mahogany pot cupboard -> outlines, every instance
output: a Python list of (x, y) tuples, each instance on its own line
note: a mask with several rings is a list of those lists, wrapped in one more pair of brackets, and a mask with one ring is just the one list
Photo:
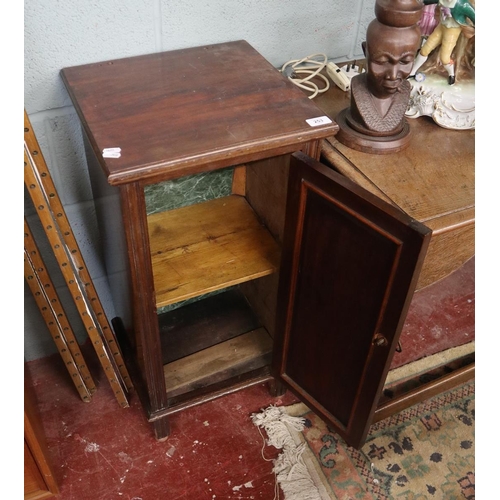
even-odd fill
[[(335, 89), (319, 104), (311, 100), (245, 41), (231, 42), (65, 68), (60, 72), (82, 124), (107, 271), (117, 316), (112, 321), (147, 416), (158, 440), (168, 437), (170, 414), (250, 385), (268, 381), (276, 396), (288, 387), (336, 429), (352, 446), (361, 446), (376, 415), (379, 398), (429, 245), (433, 248), (432, 228), (339, 170), (334, 162), (318, 161), (338, 130), (329, 102), (338, 98)], [(426, 122), (427, 135), (444, 134), (437, 126)], [(429, 155), (439, 162), (442, 151), (429, 147)], [(462, 147), (466, 140), (450, 140), (447, 147)], [(374, 156), (361, 153), (362, 161), (371, 162)], [(350, 162), (345, 152), (338, 151), (343, 163)], [(102, 151), (119, 148), (110, 157)]]

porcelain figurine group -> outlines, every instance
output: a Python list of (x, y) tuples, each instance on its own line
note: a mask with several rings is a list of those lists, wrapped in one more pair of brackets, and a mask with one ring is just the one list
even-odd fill
[(475, 11), (474, 7), (469, 0), (423, 0), (425, 5), (438, 5), (439, 22), (426, 41), (417, 55), (410, 76), (417, 77), (419, 68), (426, 62), (431, 52), (435, 49), (439, 47), (439, 58), (441, 63), (448, 73), (448, 84), (453, 85), (455, 82), (455, 64), (451, 57), (460, 36), (464, 32), (469, 35), (471, 27), (475, 25)]

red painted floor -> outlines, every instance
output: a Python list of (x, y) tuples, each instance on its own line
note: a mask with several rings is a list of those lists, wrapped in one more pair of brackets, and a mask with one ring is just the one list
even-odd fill
[(445, 278), (415, 293), (410, 306), (400, 338), (402, 352), (396, 352), (391, 365), (393, 369), (419, 359), (475, 340), (475, 258), (472, 258), (457, 270)]
[[(68, 379), (59, 357), (55, 356), (27, 363), (27, 367), (31, 375), (49, 451), (51, 463), (61, 492), (55, 499), (68, 500), (173, 500), (252, 499), (273, 500), (275, 496), (275, 483), (271, 463), (262, 457), (263, 438), (251, 421), (250, 415), (272, 404), (287, 405), (297, 401), (289, 392), (282, 398), (272, 398), (264, 384), (252, 387), (171, 416), (171, 436), (161, 443), (155, 440), (136, 395), (132, 394), (131, 407), (126, 409), (119, 407), (104, 377), (97, 381), (98, 389), (90, 403), (82, 402)], [(276, 458), (278, 451), (270, 446), (264, 450), (267, 459)]]

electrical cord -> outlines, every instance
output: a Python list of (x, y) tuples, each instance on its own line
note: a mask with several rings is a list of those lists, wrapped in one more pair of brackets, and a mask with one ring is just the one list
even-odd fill
[[(305, 90), (312, 93), (309, 97), (311, 100), (319, 94), (329, 90), (330, 84), (328, 78), (320, 73), (326, 66), (327, 62), (327, 55), (320, 53), (310, 55), (301, 59), (288, 61), (282, 66), (281, 71), (292, 83)], [(313, 80), (316, 76), (325, 82), (325, 86), (321, 89)], [(297, 75), (307, 74), (308, 76), (302, 78)], [(317, 61), (320, 57), (323, 61)]]

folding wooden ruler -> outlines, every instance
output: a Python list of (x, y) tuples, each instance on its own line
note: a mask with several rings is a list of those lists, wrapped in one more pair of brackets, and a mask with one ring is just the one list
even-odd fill
[(24, 271), (26, 280), (52, 337), (79, 394), (84, 402), (89, 402), (96, 389), (95, 384), (88, 369), (73, 331), (69, 323), (56, 291), (31, 232), (28, 224), (25, 218), (24, 225)]
[(56, 190), (27, 114), (25, 110), (24, 115), (25, 140), (24, 145), (24, 181), (45, 231), (75, 304), (106, 376), (121, 407), (129, 407), (128, 393), (132, 388), (132, 383), (113, 330), (105, 314), (82, 256), (68, 220)]

